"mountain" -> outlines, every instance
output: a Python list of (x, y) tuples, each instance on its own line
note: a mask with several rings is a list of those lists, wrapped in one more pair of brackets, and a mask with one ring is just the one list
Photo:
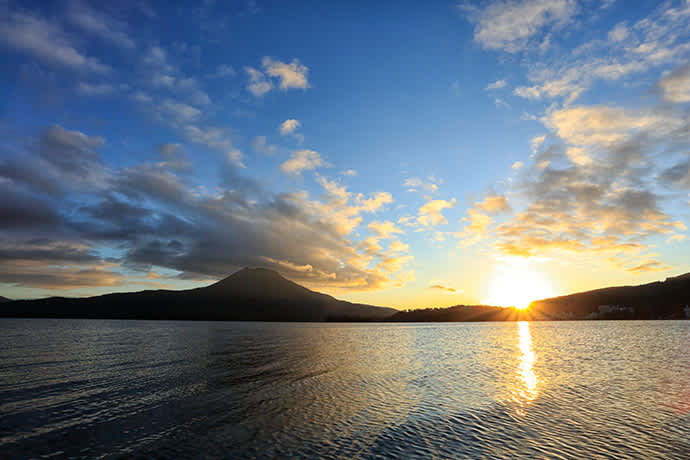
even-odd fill
[(0, 317), (100, 318), (195, 320), (255, 321), (319, 321), (338, 319), (377, 320), (390, 316), (398, 310), (342, 301), (325, 294), (312, 291), (283, 277), (275, 271), (261, 268), (245, 268), (230, 276), (207, 287), (179, 291), (169, 290), (153, 290), (125, 293), (117, 293), (85, 298), (71, 298), (55, 297), (33, 300), (20, 300), (3, 303), (0, 307)]
[(10, 299), (0, 296), (0, 303), (10, 302), (13, 299)]
[(611, 287), (531, 302), (530, 309), (533, 313), (541, 315), (546, 318), (576, 319), (581, 318), (606, 319), (664, 319), (685, 318), (688, 310), (684, 309), (690, 304), (690, 273), (660, 281), (636, 286)]

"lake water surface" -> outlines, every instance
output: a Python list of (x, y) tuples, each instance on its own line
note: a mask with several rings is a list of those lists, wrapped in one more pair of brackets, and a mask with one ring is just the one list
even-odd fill
[(407, 324), (227, 323), (143, 321), (0, 319), (0, 458), (400, 458), (690, 459), (690, 321)]

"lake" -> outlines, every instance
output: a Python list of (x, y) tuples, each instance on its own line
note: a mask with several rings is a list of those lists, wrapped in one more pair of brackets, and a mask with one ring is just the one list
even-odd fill
[(690, 459), (690, 321), (634, 321), (407, 324), (261, 323), (88, 320), (0, 319), (0, 458), (363, 458), (410, 458)]

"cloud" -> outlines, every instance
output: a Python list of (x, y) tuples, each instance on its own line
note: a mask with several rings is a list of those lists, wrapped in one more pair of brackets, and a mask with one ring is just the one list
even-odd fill
[(642, 263), (638, 265), (628, 268), (628, 271), (638, 273), (652, 272), (659, 271), (666, 271), (673, 267), (671, 267), (668, 265), (662, 262), (654, 260), (650, 260)]
[(354, 177), (358, 175), (357, 171), (353, 169), (348, 169), (341, 172), (341, 175), (349, 177)]
[(385, 205), (393, 202), (392, 195), (387, 192), (376, 192), (373, 197), (369, 198), (365, 198), (363, 194), (359, 194), (356, 199), (357, 205), (362, 211), (367, 212), (373, 212), (377, 211)]
[(253, 95), (258, 97), (262, 96), (268, 92), (273, 88), (273, 84), (270, 82), (262, 72), (251, 67), (245, 67), (245, 71), (249, 76), (249, 83), (247, 88)]
[(288, 261), (278, 260), (274, 259), (265, 256), (261, 258), (267, 262), (275, 266), (281, 267), (290, 271), (295, 272), (304, 273), (308, 273), (313, 272), (313, 268), (311, 264), (298, 265)]
[(157, 73), (151, 76), (151, 82), (154, 87), (162, 87), (173, 88), (176, 80), (173, 76)]
[(168, 169), (175, 171), (187, 171), (191, 168), (191, 164), (187, 159), (185, 152), (182, 150), (180, 145), (175, 143), (164, 143), (157, 145), (156, 154), (160, 161), (157, 165), (158, 167)]
[(434, 177), (429, 177), (426, 181), (416, 177), (412, 177), (406, 179), (403, 184), (404, 187), (406, 187), (408, 192), (415, 192), (422, 191), (428, 193), (434, 193), (438, 191), (438, 186)]
[(470, 19), (476, 23), (474, 31), (474, 39), (486, 48), (514, 53), (522, 50), (531, 45), (534, 39), (540, 36), (544, 29), (556, 30), (571, 22), (576, 10), (575, 2), (568, 0), (523, 0), (521, 1), (496, 1), (491, 3), (483, 9), (470, 9)]
[(58, 125), (44, 129), (41, 133), (30, 145), (26, 146), (26, 152), (17, 152), (6, 156), (0, 162), (0, 179), (3, 185), (18, 193), (24, 188), (27, 193), (25, 200), (37, 200), (36, 194), (46, 193), (51, 200), (60, 198), (69, 191), (75, 189), (97, 189), (104, 186), (104, 170), (97, 150), (104, 145), (104, 139), (96, 136), (90, 136), (78, 131), (70, 131)]
[[(186, 138), (195, 143), (205, 146), (210, 149), (225, 153), (234, 152), (235, 150), (232, 145), (232, 141), (228, 138), (224, 129), (212, 126), (202, 126), (189, 124), (180, 127), (180, 131)], [(193, 117), (188, 121), (192, 121), (194, 117), (194, 112), (193, 111), (189, 113)]]
[(686, 5), (678, 9), (669, 8), (669, 4), (662, 4), (648, 16), (630, 25), (620, 23), (610, 30), (606, 40), (594, 39), (568, 51), (556, 53), (548, 59), (531, 64), (527, 63), (529, 84), (520, 86), (513, 91), (515, 95), (532, 100), (547, 99), (562, 99), (568, 105), (598, 82), (609, 82), (628, 81), (632, 76), (642, 75), (652, 69), (687, 60), (690, 53), (688, 41), (690, 37), (690, 6)]
[(211, 105), (211, 101), (207, 93), (201, 89), (199, 83), (196, 79), (188, 77), (181, 77), (176, 80), (175, 91), (182, 94), (190, 103), (200, 106), (206, 106)]
[(674, 103), (683, 103), (690, 102), (690, 64), (678, 67), (659, 81), (659, 86), (661, 89), (665, 100)]
[(404, 233), (401, 229), (397, 227), (394, 223), (390, 221), (385, 221), (381, 222), (373, 221), (368, 226), (369, 230), (370, 230), (376, 234), (378, 238), (385, 239), (389, 238), (396, 234), (400, 234)]
[(305, 90), (310, 87), (307, 76), (308, 72), (308, 68), (300, 63), (298, 59), (294, 59), (290, 64), (286, 63), (266, 57), (262, 58), (262, 71), (252, 67), (243, 68), (249, 77), (249, 83), (247, 89), (256, 96), (262, 96), (277, 87), (284, 91), (291, 89), (301, 89)]
[(38, 16), (26, 13), (11, 11), (0, 20), (0, 44), (18, 51), (27, 53), (45, 63), (77, 71), (90, 72), (104, 74), (111, 72), (111, 68), (101, 63), (95, 58), (86, 56), (76, 49), (60, 25), (54, 22), (49, 22)]
[(660, 178), (667, 186), (679, 186), (685, 188), (690, 188), (690, 159), (686, 159), (679, 162), (673, 166), (666, 169), (660, 174)]
[(231, 66), (224, 64), (222, 64), (217, 67), (215, 72), (209, 76), (212, 78), (223, 78), (232, 77), (237, 74), (236, 70)]
[[(661, 72), (676, 62), (684, 62), (690, 53), (690, 5), (685, 2), (672, 9), (666, 2), (636, 23), (619, 23), (604, 36), (568, 50), (554, 48), (534, 63), (525, 55), (528, 83), (515, 88), (514, 94), (528, 99), (545, 100), (546, 110), (539, 118), (531, 114), (522, 118), (541, 122), (549, 132), (532, 139), (530, 160), (513, 164), (521, 173), (502, 185), (506, 192), (491, 192), (471, 206), (462, 220), (464, 227), (455, 234), (461, 247), (477, 244), (487, 245), (496, 256), (539, 257), (567, 261), (569, 257), (587, 257), (631, 273), (671, 269), (651, 250), (660, 242), (680, 241), (685, 237), (686, 224), (673, 216), (679, 206), (673, 200), (690, 187), (688, 152), (690, 145), (684, 93), (686, 65), (667, 73)], [(651, 70), (664, 75), (654, 87), (663, 97), (663, 105), (626, 107), (603, 104), (596, 105), (574, 104), (577, 99), (596, 84), (613, 82), (629, 91), (640, 91), (635, 76), (649, 77)], [(538, 28), (528, 28), (514, 39), (495, 35), (483, 45), (512, 52), (535, 47), (552, 26), (546, 21)], [(534, 2), (510, 2), (493, 11), (497, 17)], [(483, 29), (481, 20), (494, 5), (471, 12), (478, 23), (475, 33)], [(634, 100), (650, 101), (643, 88)], [(495, 196), (511, 197), (509, 204)]]
[(73, 2), (69, 10), (68, 17), (69, 21), (73, 24), (86, 32), (96, 36), (109, 43), (125, 49), (132, 49), (136, 47), (135, 42), (129, 37), (125, 31), (125, 23), (116, 20), (111, 16), (107, 16), (90, 8), (86, 4), (79, 2)]
[(617, 107), (599, 106), (579, 106), (554, 111), (542, 120), (545, 124), (556, 132), (559, 137), (569, 144), (584, 146), (599, 146), (604, 147), (614, 145), (628, 138), (636, 132), (648, 132), (659, 133), (667, 131), (679, 126), (679, 120), (668, 117), (661, 113), (641, 112), (637, 113)]
[(524, 166), (523, 162), (519, 161), (515, 161), (511, 167), (514, 170), (519, 170)]
[(426, 227), (442, 224), (447, 224), (447, 220), (442, 214), (442, 210), (445, 209), (454, 207), (456, 202), (455, 197), (449, 201), (443, 200), (433, 200), (429, 201), (422, 206), (420, 208), (418, 213), (417, 222)]
[(142, 104), (149, 104), (153, 102), (153, 98), (148, 94), (142, 91), (136, 91), (130, 96), (133, 100)]
[(242, 163), (242, 153), (234, 147), (226, 129), (204, 123), (204, 113), (197, 107), (173, 99), (167, 98), (159, 102), (154, 102), (154, 98), (145, 92), (138, 91), (131, 96), (134, 100), (142, 104), (144, 110), (150, 110), (156, 120), (172, 128), (189, 141), (204, 146), (209, 149), (223, 153), (227, 158), (237, 166), (244, 167)]
[(531, 142), (532, 152), (535, 153), (542, 147), (545, 141), (546, 137), (545, 135), (540, 135), (542, 136), (537, 136), (532, 138)]
[(457, 290), (455, 288), (444, 286), (440, 284), (433, 284), (428, 287), (428, 289), (433, 290), (438, 290), (442, 291), (446, 293), (456, 293)]
[(80, 82), (76, 90), (81, 94), (87, 96), (99, 96), (106, 95), (111, 93), (115, 90), (112, 85), (104, 83), (98, 84), (91, 84), (84, 82)]
[(265, 72), (269, 76), (278, 78), (279, 82), (279, 87), (284, 90), (293, 88), (302, 89), (306, 89), (310, 87), (307, 78), (308, 68), (300, 63), (296, 58), (290, 64), (279, 61), (275, 61), (268, 57), (264, 57), (262, 61), (262, 65)]
[(614, 42), (621, 42), (627, 38), (629, 34), (629, 32), (625, 22), (622, 22), (617, 24), (614, 28), (609, 31), (608, 35), (608, 39)]
[[(160, 144), (153, 153), (153, 160), (124, 168), (105, 168), (95, 150), (104, 147), (104, 139), (59, 127), (50, 127), (17, 154), (18, 163), (12, 156), (0, 161), (0, 191), (6, 199), (0, 206), (0, 281), (20, 286), (60, 289), (129, 285), (139, 281), (123, 275), (123, 271), (149, 274), (154, 267), (173, 270), (180, 279), (216, 279), (228, 275), (243, 266), (262, 266), (275, 269), (297, 282), (324, 289), (369, 290), (401, 285), (413, 278), (413, 272), (402, 271), (412, 258), (372, 252), (347, 238), (362, 221), (362, 215), (376, 213), (393, 200), (385, 191), (367, 195), (352, 193), (334, 181), (320, 180), (326, 192), (325, 201), (310, 199), (306, 192), (273, 194), (226, 164), (223, 182), (210, 193), (188, 182), (188, 176), (179, 175), (181, 163), (186, 161), (180, 145), (172, 143)], [(75, 192), (64, 200), (67, 191)], [(99, 178), (93, 184), (87, 178)]]
[(475, 209), (485, 212), (489, 214), (495, 214), (505, 212), (509, 212), (511, 209), (508, 199), (505, 195), (490, 194), (482, 201), (475, 204)]
[(273, 155), (276, 150), (276, 146), (268, 144), (266, 136), (256, 136), (252, 142), (252, 146), (253, 150), (257, 153), (268, 155)]
[(26, 260), (22, 259), (11, 259), (0, 256), (0, 282), (27, 287), (56, 290), (67, 290), (88, 287), (112, 287), (121, 285), (127, 280), (124, 276), (116, 272), (112, 264), (77, 264), (54, 266), (50, 266), (50, 261), (37, 259)]
[(455, 235), (459, 241), (459, 247), (467, 247), (476, 244), (489, 236), (488, 230), (493, 221), (489, 215), (482, 213), (473, 207), (467, 210), (468, 217), (463, 217), (462, 222), (469, 222), (462, 231), (455, 233)]
[[(166, 90), (170, 91), (170, 96), (187, 102), (197, 106), (208, 106), (212, 105), (210, 98), (206, 92), (202, 89), (199, 81), (195, 78), (187, 76), (175, 65), (171, 63), (168, 57), (168, 52), (163, 48), (159, 46), (152, 46), (145, 51), (141, 60), (142, 65), (141, 72), (147, 76), (151, 85), (158, 90)], [(177, 49), (181, 48), (178, 44)]]
[(290, 158), (280, 165), (280, 170), (285, 173), (294, 175), (298, 175), (307, 170), (314, 170), (317, 168), (325, 165), (325, 163), (322, 159), (319, 153), (312, 150), (305, 149), (293, 152), (290, 156)]
[(403, 252), (408, 252), (409, 250), (409, 245), (401, 242), (402, 241), (397, 240), (393, 240), (389, 245), (389, 250), (394, 253)]
[(377, 264), (377, 268), (387, 273), (395, 273), (400, 271), (414, 259), (414, 256), (397, 256), (385, 257)]
[(359, 248), (369, 255), (376, 255), (382, 251), (383, 247), (379, 243), (378, 238), (374, 237), (369, 237), (358, 244)]
[(508, 197), (491, 192), (482, 201), (478, 201), (473, 204), (471, 208), (467, 210), (467, 217), (463, 217), (462, 221), (467, 223), (463, 230), (454, 234), (460, 241), (459, 247), (467, 247), (476, 244), (489, 236), (489, 228), (493, 222), (492, 215), (510, 212), (512, 209), (508, 201)]
[(377, 192), (367, 196), (360, 194), (353, 195), (346, 187), (337, 182), (316, 174), (316, 180), (323, 188), (326, 193), (323, 198), (326, 202), (302, 202), (304, 206), (313, 214), (331, 221), (336, 232), (340, 235), (348, 235), (363, 222), (362, 213), (375, 213), (381, 210), (385, 205), (392, 202), (392, 196), (387, 192)]
[(501, 79), (489, 84), (485, 87), (485, 90), (489, 91), (490, 90), (494, 90), (503, 88), (507, 85), (506, 80)]
[(158, 109), (161, 116), (167, 118), (167, 117), (171, 118), (176, 122), (182, 124), (192, 122), (199, 118), (201, 114), (200, 110), (190, 105), (169, 99), (165, 99), (159, 106)]
[[(662, 207), (663, 199), (652, 185), (658, 178), (669, 186), (683, 186), (687, 170), (683, 153), (689, 146), (686, 134), (687, 121), (664, 110), (635, 110), (604, 106), (580, 106), (552, 111), (541, 120), (551, 131), (554, 144), (536, 154), (522, 181), (514, 186), (516, 211), (504, 207), (508, 219), (495, 224), (488, 211), (502, 208), (497, 201), (489, 205), (488, 197), (471, 208), (465, 220), (470, 223), (458, 236), (463, 244), (474, 244), (492, 235), (498, 254), (525, 257), (554, 257), (558, 255), (588, 253), (608, 261), (617, 268), (635, 273), (654, 269), (665, 270), (668, 266), (662, 263), (649, 263), (649, 240), (661, 234), (671, 238), (685, 230), (685, 225), (671, 217)], [(676, 165), (665, 169), (657, 175), (659, 161), (665, 164), (672, 158), (677, 158)], [(665, 152), (663, 157), (656, 156), (659, 151)]]
[(169, 74), (176, 71), (175, 67), (168, 62), (167, 51), (163, 48), (159, 46), (150, 46), (145, 52), (142, 58), (142, 62), (147, 66), (163, 74)]
[(282, 137), (289, 134), (294, 134), (297, 129), (301, 127), (301, 123), (295, 119), (288, 119), (281, 123), (279, 130)]

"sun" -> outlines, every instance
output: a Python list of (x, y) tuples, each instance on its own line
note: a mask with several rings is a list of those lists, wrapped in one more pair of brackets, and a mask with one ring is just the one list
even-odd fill
[(529, 261), (512, 261), (497, 268), (488, 285), (488, 295), (484, 303), (489, 305), (512, 306), (521, 310), (526, 309), (531, 301), (554, 296), (554, 290), (545, 277), (530, 266)]

